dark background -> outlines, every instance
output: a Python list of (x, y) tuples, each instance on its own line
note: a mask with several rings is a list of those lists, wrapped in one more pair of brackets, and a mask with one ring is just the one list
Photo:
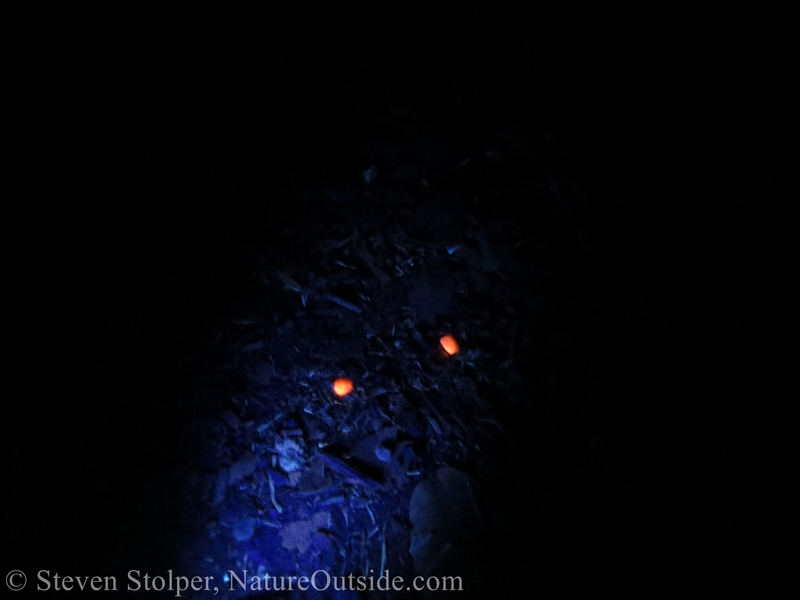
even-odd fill
[[(615, 476), (594, 519), (610, 522), (627, 562), (618, 566), (630, 590), (656, 592), (724, 587), (744, 591), (788, 577), (779, 547), (791, 541), (782, 516), (797, 474), (788, 464), (791, 438), (789, 384), (797, 364), (796, 340), (793, 195), (783, 183), (797, 156), (789, 132), (795, 127), (789, 23), (779, 15), (656, 11), (620, 14), (584, 8), (579, 15), (541, 9), (516, 14), (457, 8), (441, 12), (375, 3), (358, 10), (309, 9), (285, 15), (270, 7), (112, 10), (46, 4), (4, 17), (6, 113), (3, 216), (5, 323), (4, 400), (4, 567), (80, 572), (140, 557), (171, 509), (168, 475), (186, 407), (175, 401), (188, 386), (181, 366), (244, 293), (245, 254), (303, 216), (302, 207), (285, 202), (293, 189), (355, 177), (362, 166), (354, 157), (361, 141), (395, 133), (379, 119), (396, 107), (416, 112), (421, 126), (478, 149), (500, 129), (515, 128), (538, 140), (545, 162), (579, 186), (588, 205), (580, 217), (584, 239), (574, 252), (553, 259), (564, 333), (587, 377), (576, 389), (576, 406), (550, 417), (579, 424), (587, 413), (600, 414)], [(585, 490), (571, 488), (569, 444), (562, 442), (548, 481), (566, 502), (586, 503)], [(558, 566), (566, 577), (593, 571), (584, 562)], [(532, 228), (520, 206), (497, 207)], [(523, 543), (514, 552), (522, 563), (530, 550)]]

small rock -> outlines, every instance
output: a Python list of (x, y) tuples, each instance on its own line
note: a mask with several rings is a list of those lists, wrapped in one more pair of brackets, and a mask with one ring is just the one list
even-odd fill
[(260, 349), (264, 347), (264, 342), (260, 340), (255, 342), (248, 344), (242, 347), (241, 352), (248, 352)]
[(234, 538), (238, 541), (247, 541), (252, 537), (258, 520), (254, 518), (246, 518), (241, 520), (240, 520), (233, 525), (232, 531)]
[(387, 447), (383, 446), (378, 446), (375, 450), (375, 454), (378, 459), (382, 462), (387, 462), (391, 459), (392, 453)]
[(222, 414), (222, 418), (230, 429), (234, 429), (239, 426), (241, 422), (237, 415), (232, 412), (226, 409)]
[(241, 458), (231, 465), (229, 472), (230, 482), (236, 482), (244, 478), (253, 474), (258, 463), (258, 458), (250, 452), (246, 452)]

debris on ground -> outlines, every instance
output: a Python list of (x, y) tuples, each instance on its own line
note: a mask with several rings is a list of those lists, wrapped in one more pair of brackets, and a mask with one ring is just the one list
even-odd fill
[(549, 184), (509, 178), (518, 190), (496, 191), (486, 181), (492, 169), (505, 168), (499, 155), (464, 160), (440, 172), (411, 166), (404, 172), (389, 151), (392, 177), (383, 182), (384, 164), (365, 166), (363, 180), (319, 209), (326, 219), (312, 219), (284, 232), (289, 245), (259, 252), (253, 279), (260, 282), (262, 302), (221, 328), (210, 368), (205, 370), (200, 420), (190, 428), (203, 451), (187, 470), (194, 474), (186, 495), (188, 529), (196, 532), (183, 557), (187, 572), (220, 576), (230, 570), (301, 575), (325, 567), (332, 576), (389, 571), (394, 575), (464, 574), (478, 539), (473, 536), (483, 525), (474, 490), (499, 472), (498, 451), (509, 443), (508, 417), (532, 415), (531, 390), (549, 377), (545, 359), (541, 372), (520, 371), (532, 353), (543, 349), (545, 267), (530, 263), (530, 244), (546, 249), (551, 240), (522, 230), (510, 215), (476, 214), (476, 203), (491, 205), (499, 194), (530, 194), (530, 204), (546, 219), (563, 211), (539, 190)]

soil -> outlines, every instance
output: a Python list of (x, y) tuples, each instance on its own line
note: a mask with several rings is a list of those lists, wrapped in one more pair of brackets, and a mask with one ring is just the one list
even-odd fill
[[(417, 171), (418, 181), (396, 180), (390, 164), (366, 162), (378, 174), (373, 184), (355, 180), (342, 189), (327, 190), (313, 198), (298, 192), (307, 212), (319, 216), (278, 232), (277, 242), (251, 252), (253, 304), (241, 307), (219, 330), (211, 353), (195, 358), (198, 416), (187, 426), (192, 458), (184, 466), (183, 514), (193, 537), (182, 553), (181, 571), (217, 576), (229, 572), (301, 574), (323, 569), (338, 576), (390, 573), (410, 581), (416, 574), (464, 576), (467, 589), (487, 591), (489, 583), (475, 577), (505, 554), (526, 512), (549, 502), (539, 491), (542, 466), (533, 436), (554, 437), (548, 425), (536, 420), (556, 405), (567, 375), (559, 370), (559, 345), (550, 272), (534, 258), (565, 242), (578, 219), (553, 180), (513, 176), (526, 152), (493, 153), (463, 158), (447, 169)], [(486, 181), (504, 173), (505, 195), (526, 195), (527, 220), (535, 215), (550, 237), (537, 239), (501, 210), (471, 206), (469, 198), (485, 194)], [(339, 398), (332, 382), (344, 377), (353, 381), (353, 391)], [(437, 481), (449, 472), (464, 480), (456, 493)], [(439, 342), (443, 335), (453, 335), (460, 347), (450, 356)], [(431, 508), (443, 494), (447, 509), (442, 514)], [(521, 498), (531, 505), (511, 518)], [(463, 511), (465, 516), (451, 523), (450, 511)]]

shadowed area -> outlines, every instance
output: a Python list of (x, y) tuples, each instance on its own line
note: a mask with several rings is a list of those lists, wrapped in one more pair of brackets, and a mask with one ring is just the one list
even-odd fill
[[(373, 14), (324, 11), (282, 21), (265, 9), (244, 7), (227, 13), (84, 9), (21, 15), (9, 79), (23, 134), (14, 139), (4, 219), (8, 344), (4, 401), (4, 556), (36, 586), (63, 587), (65, 576), (116, 576), (120, 593), (143, 597), (173, 576), (210, 577), (223, 597), (395, 598), (410, 595), (406, 590), (267, 590), (265, 575), (360, 577), (460, 576), (466, 597), (664, 597), (729, 587), (736, 598), (787, 576), (779, 546), (787, 491), (789, 377), (795, 370), (793, 228), (782, 183), (788, 162), (780, 147), (788, 119), (783, 101), (786, 31), (764, 22), (765, 43), (740, 42), (737, 17), (694, 17), (674, 26), (654, 11), (629, 32), (610, 15), (508, 17), (462, 13), (424, 17), (381, 7)], [(339, 397), (331, 386), (339, 377), (351, 380), (353, 391)], [(458, 341), (458, 353), (448, 354), (439, 342), (446, 334)], [(185, 596), (212, 597), (205, 588)]]

